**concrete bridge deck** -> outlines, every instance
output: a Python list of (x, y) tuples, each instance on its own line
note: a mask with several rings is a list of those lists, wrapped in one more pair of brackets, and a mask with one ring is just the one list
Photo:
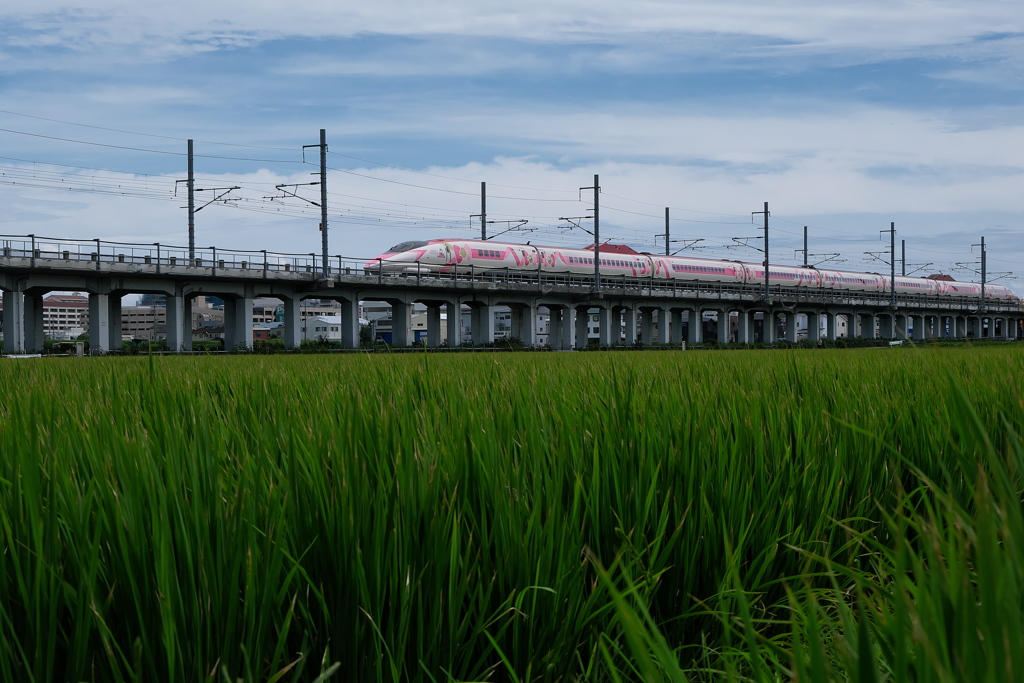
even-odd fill
[(598, 316), (599, 343), (632, 342), (636, 332), (645, 343), (700, 343), (703, 325), (688, 324), (709, 310), (730, 318), (729, 324), (717, 324), (716, 339), (754, 342), (754, 315), (773, 322), (762, 326), (761, 340), (771, 343), (783, 329), (785, 338), (796, 339), (796, 316), (807, 316), (808, 336), (814, 341), (824, 321), (824, 338), (835, 338), (837, 317), (845, 319), (849, 336), (896, 338), (960, 337), (985, 334), (1017, 340), (1024, 332), (1024, 312), (1014, 303), (969, 297), (899, 296), (894, 309), (889, 294), (773, 287), (765, 299), (763, 286), (602, 276), (601, 292), (594, 292), (592, 276), (470, 268), (439, 275), (421, 271), (393, 273), (377, 268), (364, 269), (367, 260), (335, 255), (325, 264), (316, 255), (202, 248), (191, 253), (184, 247), (44, 238), (30, 235), (0, 237), (0, 287), (3, 291), (5, 349), (9, 352), (37, 351), (43, 340), (42, 296), (51, 291), (81, 291), (89, 294), (89, 334), (94, 354), (120, 346), (120, 300), (126, 294), (149, 293), (166, 295), (169, 348), (190, 350), (192, 298), (210, 294), (225, 300), (225, 346), (252, 345), (251, 303), (255, 297), (276, 297), (285, 303), (284, 339), (287, 346), (299, 345), (299, 302), (306, 298), (337, 300), (341, 305), (342, 339), (345, 346), (358, 346), (358, 301), (385, 301), (393, 307), (394, 345), (408, 345), (411, 340), (411, 309), (415, 302), (428, 308), (427, 344), (440, 344), (441, 308), (461, 313), (447, 316), (448, 345), (460, 343), (462, 306), (472, 309), (472, 337), (477, 344), (494, 341), (494, 306), (508, 306), (512, 311), (512, 333), (529, 346), (536, 342), (537, 310), (546, 307), (550, 316), (550, 344), (559, 349), (588, 344), (592, 314)]

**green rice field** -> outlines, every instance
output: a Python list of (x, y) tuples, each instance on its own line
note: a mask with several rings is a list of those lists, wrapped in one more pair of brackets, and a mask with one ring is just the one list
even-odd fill
[(88, 358), (0, 360), (0, 681), (712, 681), (1024, 681), (1024, 445), (1024, 345), (980, 347), (708, 352)]

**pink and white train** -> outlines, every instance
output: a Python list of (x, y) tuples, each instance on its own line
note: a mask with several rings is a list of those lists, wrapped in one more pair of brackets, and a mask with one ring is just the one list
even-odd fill
[[(594, 272), (594, 246), (577, 249), (548, 246), (459, 239), (402, 242), (363, 266), (368, 273), (451, 273), (455, 271), (476, 271), (499, 270), (588, 275)], [(600, 246), (600, 270), (602, 277), (620, 277), (736, 284), (763, 284), (765, 272), (763, 264), (639, 253), (627, 246), (607, 243)], [(791, 288), (816, 288), (884, 293), (890, 291), (890, 277), (885, 275), (772, 264), (768, 284)], [(895, 277), (896, 293), (959, 297), (981, 297), (981, 284), (933, 278)], [(986, 299), (1008, 301), (1020, 304), (1022, 300), (1005, 286), (988, 284), (985, 288)]]

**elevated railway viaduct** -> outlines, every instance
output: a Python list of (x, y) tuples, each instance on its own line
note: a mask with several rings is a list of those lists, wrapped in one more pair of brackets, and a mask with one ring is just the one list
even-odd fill
[[(191, 309), (194, 296), (213, 295), (225, 300), (225, 348), (252, 345), (251, 305), (256, 297), (273, 297), (284, 301), (284, 342), (289, 346), (300, 345), (300, 302), (307, 297), (340, 302), (343, 345), (355, 348), (359, 340), (358, 301), (387, 301), (393, 309), (393, 344), (410, 345), (412, 304), (423, 303), (428, 310), (427, 345), (440, 345), (442, 324), (447, 325), (447, 344), (456, 345), (461, 342), (463, 305), (472, 309), (472, 339), (478, 344), (494, 341), (494, 307), (507, 306), (512, 310), (512, 334), (529, 346), (537, 344), (537, 315), (540, 308), (549, 311), (549, 345), (564, 349), (587, 346), (595, 314), (601, 344), (632, 343), (636, 334), (643, 343), (702, 343), (702, 314), (712, 310), (718, 317), (716, 340), (772, 343), (781, 328), (789, 340), (796, 339), (797, 316), (807, 316), (808, 339), (836, 339), (838, 321), (845, 320), (848, 337), (914, 339), (980, 337), (1019, 339), (1024, 335), (1024, 311), (1012, 302), (902, 294), (893, 308), (888, 294), (773, 287), (766, 298), (762, 285), (732, 285), (603, 276), (601, 292), (594, 292), (592, 277), (586, 276), (469, 268), (440, 276), (421, 272), (396, 273), (364, 271), (364, 260), (334, 256), (325, 264), (313, 254), (287, 254), (207, 248), (191, 252), (181, 247), (43, 238), (28, 236), (0, 236), (0, 287), (3, 291), (4, 348), (9, 354), (40, 349), (43, 342), (42, 298), (50, 291), (88, 292), (90, 346), (96, 355), (121, 347), (121, 297), (138, 292), (166, 295), (167, 340), (170, 350), (189, 351), (192, 344)], [(755, 340), (754, 315), (768, 320)], [(722, 324), (734, 316), (735, 324)]]

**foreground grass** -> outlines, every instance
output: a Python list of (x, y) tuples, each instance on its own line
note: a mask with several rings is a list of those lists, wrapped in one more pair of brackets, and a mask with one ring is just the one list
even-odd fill
[(1021, 502), (1024, 348), (702, 353), (465, 356), (75, 359), (4, 362), (0, 375), (7, 396), (0, 407), (0, 680), (190, 681), (399, 680), (1010, 680), (1024, 677)]

